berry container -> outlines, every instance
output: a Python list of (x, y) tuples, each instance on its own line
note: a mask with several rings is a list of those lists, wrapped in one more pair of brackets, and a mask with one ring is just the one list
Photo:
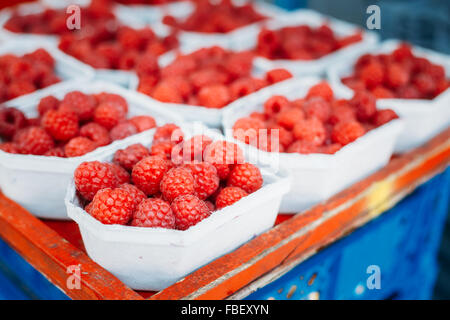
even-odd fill
[[(207, 46), (218, 45), (228, 49), (241, 50), (247, 48), (246, 42), (241, 39), (248, 39), (254, 37), (256, 37), (262, 24), (266, 23), (268, 20), (285, 15), (288, 12), (283, 9), (266, 2), (260, 1), (236, 0), (230, 1), (237, 6), (249, 3), (253, 5), (256, 11), (266, 16), (268, 19), (238, 28), (227, 33), (206, 33), (180, 30), (179, 36), (181, 47), (184, 49), (195, 50)], [(181, 6), (173, 8), (170, 13), (177, 18), (188, 18), (194, 9), (194, 7), (191, 3), (190, 8), (186, 8)], [(161, 22), (155, 24), (161, 28), (168, 27)]]
[[(311, 27), (318, 27), (327, 23), (337, 36), (342, 37), (352, 35), (361, 30), (362, 40), (326, 55), (316, 60), (299, 60), (277, 59), (273, 60), (260, 56), (255, 59), (255, 67), (264, 71), (278, 68), (285, 68), (295, 75), (323, 75), (329, 67), (335, 64), (345, 58), (356, 56), (363, 51), (373, 47), (378, 41), (378, 35), (373, 32), (361, 29), (360, 27), (341, 20), (326, 16), (315, 11), (307, 9), (300, 9), (288, 14), (268, 22), (265, 27), (271, 30), (275, 30), (290, 26), (307, 25)], [(257, 35), (250, 37), (242, 37), (240, 40), (246, 48), (255, 48), (257, 43)]]
[[(353, 142), (343, 147), (334, 154), (309, 154), (277, 153), (262, 151), (239, 141), (235, 140), (242, 148), (251, 162), (264, 163), (270, 163), (274, 166), (286, 171), (291, 174), (292, 181), (291, 190), (283, 199), (280, 210), (283, 213), (297, 213), (325, 200), (342, 190), (386, 165), (392, 154), (396, 140), (402, 129), (403, 125), (401, 119), (396, 119), (368, 132)], [(274, 95), (282, 95), (290, 99), (301, 98), (305, 96), (309, 88), (322, 80), (318, 78), (306, 77), (302, 79), (292, 79), (265, 89), (245, 97), (233, 104), (225, 111), (223, 123), (225, 134), (229, 139), (233, 138), (232, 128), (237, 119), (248, 115), (254, 111), (261, 111), (266, 100)], [(335, 96), (339, 98), (351, 98), (352, 94), (332, 86)]]
[[(421, 145), (450, 125), (450, 88), (446, 88), (448, 89), (432, 100), (420, 99), (379, 99), (377, 103), (378, 107), (382, 109), (389, 108), (395, 111), (404, 121), (405, 127), (400, 136), (395, 147), (395, 152), (404, 152)], [(352, 74), (354, 64), (359, 56), (353, 59), (345, 60), (328, 70), (328, 76), (330, 83), (344, 91), (349, 92), (353, 90), (346, 86), (342, 83), (341, 78)], [(446, 77), (450, 79), (450, 56), (415, 46), (412, 47), (414, 55), (425, 58), (434, 63), (442, 65), (445, 69)], [(366, 51), (365, 53), (379, 54), (380, 53), (389, 53), (396, 49), (401, 42), (396, 40), (388, 40), (383, 42), (377, 50)]]
[[(185, 231), (157, 228), (143, 228), (119, 225), (104, 225), (80, 208), (73, 181), (68, 188), (65, 201), (69, 217), (78, 223), (85, 247), (89, 256), (96, 262), (116, 276), (127, 285), (134, 289), (154, 291), (164, 289), (198, 268), (226, 253), (235, 249), (252, 238), (272, 227), (277, 216), (282, 197), (289, 189), (290, 181), (288, 175), (281, 173), (275, 174), (269, 170), (261, 169), (264, 180), (262, 188), (233, 204), (215, 212), (209, 217)], [(186, 136), (203, 133), (216, 140), (224, 140), (221, 135), (201, 126), (193, 126), (200, 130), (194, 131), (181, 127)], [(110, 161), (113, 156), (112, 152), (95, 159), (102, 161)], [(150, 146), (151, 139), (139, 139), (146, 146)]]
[(94, 77), (94, 72), (91, 67), (81, 63), (74, 59), (66, 55), (56, 48), (49, 42), (43, 39), (39, 41), (37, 39), (31, 40), (19, 40), (21, 39), (12, 40), (6, 39), (0, 48), (0, 55), (9, 54), (22, 55), (33, 52), (35, 50), (41, 48), (46, 50), (53, 58), (55, 62), (55, 73), (61, 80), (61, 82), (52, 85), (45, 88), (39, 89), (31, 93), (9, 100), (9, 102), (20, 104), (25, 99), (33, 99), (35, 96), (43, 94), (45, 96), (47, 92), (58, 90), (58, 88), (63, 87), (64, 80), (91, 79)]
[[(64, 197), (67, 186), (72, 178), (75, 168), (81, 163), (100, 156), (106, 153), (110, 153), (127, 145), (135, 143), (141, 139), (147, 139), (155, 129), (151, 129), (112, 143), (79, 157), (67, 158), (14, 154), (10, 154), (0, 150), (0, 188), (4, 194), (24, 207), (38, 217), (54, 219), (67, 219), (64, 203)], [(150, 102), (138, 93), (130, 91), (113, 84), (96, 81), (89, 82), (83, 81), (67, 81), (57, 88), (52, 88), (45, 92), (41, 92), (32, 98), (24, 99), (17, 103), (13, 101), (5, 105), (18, 108), (29, 117), (35, 116), (37, 112), (36, 107), (42, 97), (52, 94), (60, 100), (66, 93), (77, 90), (87, 93), (111, 92), (120, 95), (126, 99), (129, 105), (128, 116), (143, 115), (152, 115), (159, 125), (170, 122), (181, 122), (180, 118), (161, 107), (157, 102)]]

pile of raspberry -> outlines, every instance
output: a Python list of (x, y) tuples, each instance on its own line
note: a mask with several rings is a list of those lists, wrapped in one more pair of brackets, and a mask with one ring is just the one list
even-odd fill
[(152, 73), (158, 69), (157, 57), (162, 54), (179, 46), (176, 35), (173, 33), (165, 37), (158, 37), (151, 28), (147, 27), (140, 29), (136, 29), (126, 26), (116, 25), (112, 27), (108, 25), (103, 25), (91, 30), (86, 30), (82, 29), (78, 32), (65, 35), (61, 37), (58, 47), (66, 53), (95, 68), (108, 69), (135, 70), (139, 73), (146, 72)]
[(362, 37), (361, 32), (344, 37), (338, 38), (331, 28), (325, 24), (319, 27), (314, 28), (307, 25), (303, 25), (286, 27), (276, 30), (264, 29), (260, 31), (256, 48), (256, 53), (269, 59), (311, 60), (318, 59), (351, 44), (361, 41)]
[(116, 94), (103, 92), (98, 94), (85, 94), (79, 91), (74, 91), (66, 94), (61, 101), (53, 96), (47, 96), (40, 101), (37, 107), (38, 117), (34, 118), (28, 118), (18, 109), (11, 107), (0, 107), (0, 138), (6, 142), (0, 143), (0, 150), (10, 153), (65, 157), (74, 157), (81, 156), (99, 147), (107, 145), (116, 140), (122, 139), (140, 132), (156, 127), (156, 123), (154, 117), (141, 115), (127, 119), (128, 107), (127, 101), (122, 97)]
[[(71, 14), (66, 13), (66, 9), (56, 9), (46, 8), (43, 12), (34, 14), (26, 14), (24, 15), (19, 12), (15, 11), (12, 15), (6, 22), (4, 26), (7, 30), (17, 33), (27, 33), (49, 35), (62, 35), (75, 32), (67, 27), (67, 21)], [(81, 25), (81, 30), (88, 32), (109, 24), (116, 21), (115, 17), (111, 10), (110, 0), (92, 0), (90, 6), (81, 8), (81, 17), (80, 21)]]
[(140, 81), (138, 90), (162, 102), (187, 104), (212, 108), (222, 108), (231, 102), (239, 98), (272, 84), (293, 77), (288, 71), (283, 69), (275, 69), (270, 71), (262, 78), (253, 77), (251, 73), (254, 55), (250, 52), (234, 52), (215, 46), (208, 48), (202, 48), (190, 54), (178, 56), (173, 62), (155, 72), (138, 73)]
[(217, 3), (213, 3), (209, 0), (198, 0), (194, 11), (188, 18), (178, 20), (172, 16), (168, 15), (163, 18), (164, 23), (176, 29), (180, 29), (185, 31), (189, 31), (207, 33), (227, 33), (241, 27), (257, 22), (261, 21), (267, 18), (255, 10), (253, 5), (250, 3), (239, 6), (234, 5), (231, 0), (222, 0)]
[(449, 79), (447, 79), (444, 67), (440, 65), (434, 64), (425, 58), (414, 55), (411, 48), (408, 44), (403, 43), (391, 53), (374, 55), (370, 54), (366, 54), (360, 57), (357, 61), (352, 75), (342, 78), (343, 83), (354, 90), (367, 90), (380, 99), (387, 98), (414, 99), (433, 99), (444, 91), (449, 87), (450, 83)]
[(5, 54), (0, 57), (0, 103), (35, 91), (39, 89), (47, 87), (60, 81), (59, 77), (55, 73), (55, 62), (52, 56), (45, 50), (41, 48), (22, 56), (18, 56), (11, 54)]
[(158, 227), (172, 229), (185, 230), (211, 215), (215, 211), (231, 205), (262, 187), (263, 179), (259, 169), (254, 165), (244, 162), (242, 151), (236, 144), (224, 141), (214, 141), (205, 135), (198, 135), (184, 141), (183, 134), (175, 124), (168, 124), (156, 129), (153, 143), (150, 149), (141, 144), (135, 144), (116, 152), (111, 163), (104, 163), (96, 161), (83, 163), (75, 170), (74, 179), (77, 191), (82, 204), (87, 212), (104, 224), (117, 224), (141, 227)]
[(263, 112), (254, 112), (247, 117), (238, 119), (233, 126), (233, 134), (235, 138), (265, 151), (274, 152), (301, 153), (301, 154), (318, 153), (333, 154), (346, 145), (352, 142), (367, 132), (388, 122), (398, 117), (395, 112), (389, 109), (377, 110), (375, 97), (367, 91), (358, 91), (351, 100), (336, 99), (330, 86), (324, 81), (310, 88), (306, 97), (289, 101), (285, 96), (273, 96), (265, 102)]

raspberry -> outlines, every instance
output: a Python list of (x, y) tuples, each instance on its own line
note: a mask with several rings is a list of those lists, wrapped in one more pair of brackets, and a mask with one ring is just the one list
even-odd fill
[(152, 195), (156, 194), (160, 191), (160, 187), (161, 181), (165, 175), (169, 168), (167, 161), (158, 157), (149, 156), (141, 160), (133, 167), (132, 172), (132, 179), (133, 183), (147, 195)]
[(425, 73), (421, 73), (417, 75), (416, 75), (413, 81), (418, 91), (424, 96), (428, 96), (433, 94), (435, 90), (435, 84), (433, 79), (431, 75)]
[(28, 59), (34, 62), (40, 62), (44, 64), (53, 69), (54, 65), (54, 60), (52, 56), (45, 50), (41, 48), (38, 49), (30, 53), (24, 55), (23, 57)]
[(402, 65), (395, 63), (393, 63), (387, 66), (386, 77), (387, 84), (392, 88), (396, 89), (405, 85), (409, 82), (409, 74), (402, 66)]
[(290, 104), (288, 99), (286, 97), (282, 96), (277, 96), (275, 95), (270, 98), (265, 102), (264, 107), (264, 111), (266, 115), (272, 116), (278, 113)]
[(202, 220), (210, 216), (211, 212), (206, 203), (195, 196), (190, 194), (178, 196), (172, 203), (171, 206), (173, 212), (175, 216), (176, 224), (176, 228), (180, 230), (186, 230), (192, 226), (196, 225), (198, 223)]
[(154, 135), (153, 139), (153, 143), (155, 143), (163, 141), (169, 141), (174, 143), (178, 143), (182, 141), (183, 139), (183, 133), (180, 128), (176, 125), (172, 123), (169, 123), (157, 128)]
[(153, 156), (159, 156), (166, 159), (170, 159), (172, 154), (172, 149), (174, 145), (172, 142), (168, 141), (163, 141), (161, 142), (153, 143), (150, 150), (150, 154)]
[(37, 107), (40, 116), (43, 116), (46, 112), (50, 110), (54, 110), (58, 109), (58, 108), (60, 101), (56, 98), (53, 96), (48, 96), (41, 99)]
[(158, 64), (157, 59), (154, 55), (148, 54), (141, 56), (136, 66), (136, 72), (139, 76), (144, 75), (144, 76), (150, 74), (156, 73), (159, 69), (159, 65)]
[(204, 161), (211, 163), (217, 168), (216, 164), (223, 165), (230, 165), (234, 164), (243, 163), (244, 159), (243, 151), (239, 146), (234, 143), (226, 141), (216, 141), (208, 145), (204, 153)]
[(343, 145), (346, 145), (352, 142), (361, 136), (364, 135), (365, 131), (364, 127), (360, 123), (356, 121), (350, 121), (346, 122), (342, 122), (337, 124), (333, 129), (331, 137), (333, 142), (339, 143)]
[(183, 99), (180, 93), (174, 84), (171, 83), (163, 80), (163, 81), (159, 82), (154, 89), (151, 95), (151, 97), (157, 100), (162, 102), (173, 103), (183, 103)]
[(356, 109), (356, 113), (358, 120), (362, 121), (366, 121), (370, 119), (376, 112), (376, 100), (373, 95), (366, 91), (358, 91), (349, 102), (351, 106)]
[(237, 120), (233, 126), (233, 134), (235, 138), (248, 144), (256, 145), (258, 141), (257, 140), (259, 133), (260, 129), (265, 129), (265, 125), (263, 121), (255, 118), (248, 117), (244, 117)]
[(421, 97), (420, 93), (415, 86), (409, 85), (402, 87), (397, 90), (397, 97), (403, 99), (420, 99)]
[(0, 105), (0, 137), (10, 140), (15, 134), (19, 129), (24, 128), (27, 124), (27, 120), (24, 114), (19, 110), (15, 108), (2, 108)]
[(288, 147), (287, 152), (290, 153), (297, 153), (304, 154), (317, 153), (319, 149), (320, 148), (316, 145), (310, 142), (311, 141), (298, 140), (293, 143)]
[(194, 182), (194, 178), (190, 170), (182, 167), (170, 169), (164, 176), (161, 181), (160, 187), (164, 198), (168, 201), (171, 202), (176, 198), (182, 195), (194, 194), (195, 190)]
[(310, 88), (307, 94), (306, 99), (309, 99), (313, 97), (319, 97), (325, 100), (326, 101), (330, 102), (333, 100), (334, 94), (332, 89), (328, 83), (326, 82), (320, 82)]
[(291, 73), (285, 69), (279, 68), (281, 69), (274, 69), (266, 73), (266, 80), (271, 84), (279, 82), (293, 77)]
[(108, 164), (97, 161), (90, 162), (84, 162), (80, 164), (77, 168), (74, 173), (74, 179), (76, 188), (78, 191), (86, 200), (91, 201), (99, 190), (106, 188), (115, 188), (118, 184), (118, 180), (116, 174)]
[(242, 198), (247, 196), (249, 194), (242, 189), (238, 187), (227, 187), (223, 189), (222, 189), (218, 195), (216, 199), (216, 205), (217, 209), (220, 209), (233, 204), (238, 201)]
[(128, 113), (128, 104), (126, 100), (126, 99), (119, 95), (110, 93), (102, 92), (102, 93), (95, 95), (99, 105), (104, 103), (113, 104), (117, 106), (122, 110), (124, 114)]
[(108, 163), (110, 166), (112, 170), (115, 174), (117, 178), (119, 184), (123, 184), (131, 182), (130, 181), (130, 175), (124, 168), (117, 164), (113, 163)]
[(281, 146), (285, 148), (289, 146), (293, 141), (294, 139), (293, 134), (292, 132), (287, 130), (283, 127), (278, 125), (274, 125), (270, 127), (269, 131), (268, 131), (270, 135), (267, 139), (272, 139), (272, 137), (275, 133), (275, 130), (278, 130), (278, 140)]
[(386, 109), (382, 110), (378, 110), (374, 117), (373, 116), (372, 123), (377, 127), (382, 125), (394, 119), (398, 118), (398, 116), (393, 110), (389, 109)]
[(230, 86), (230, 94), (232, 99), (235, 100), (242, 97), (247, 95), (257, 90), (254, 83), (251, 78), (242, 78), (233, 82)]
[(327, 145), (319, 148), (319, 152), (327, 154), (334, 154), (343, 147), (342, 146), (340, 143), (333, 143), (328, 145)]
[(83, 137), (76, 137), (72, 139), (65, 145), (65, 153), (67, 157), (76, 157), (81, 156), (92, 151), (96, 148), (95, 143), (91, 140), (87, 138)]
[(327, 122), (333, 125), (334, 125), (340, 122), (348, 121), (352, 120), (356, 120), (356, 115), (355, 110), (346, 102), (346, 104), (338, 105), (332, 107), (331, 115), (330, 116)]
[(88, 138), (93, 141), (97, 148), (98, 147), (99, 147), (107, 145), (111, 142), (108, 130), (106, 129), (102, 126), (94, 122), (90, 122), (80, 128), (80, 136)]
[(149, 156), (150, 154), (147, 148), (141, 144), (133, 144), (122, 150), (117, 150), (114, 155), (113, 162), (121, 166), (127, 170), (131, 171), (135, 165), (137, 163), (141, 160)]
[(136, 211), (130, 224), (131, 226), (140, 227), (149, 227), (153, 228), (157, 227), (171, 229), (175, 229), (175, 216), (172, 211), (170, 204), (169, 204), (163, 200), (154, 198), (143, 200), (138, 206)]
[(371, 90), (371, 93), (378, 99), (386, 99), (395, 98), (395, 96), (393, 92), (387, 88), (386, 88), (382, 86), (379, 86)]
[(194, 178), (194, 193), (199, 199), (204, 200), (214, 193), (218, 189), (220, 180), (215, 167), (211, 164), (206, 162), (191, 164), (186, 164), (184, 167), (189, 169)]
[(204, 201), (211, 213), (215, 211), (216, 209), (215, 205), (210, 201)]
[(65, 154), (64, 148), (60, 147), (55, 147), (46, 152), (44, 155), (47, 156), (61, 157), (62, 158), (66, 157)]
[(64, 141), (69, 140), (77, 135), (79, 127), (78, 126), (78, 118), (76, 114), (72, 112), (66, 112), (62, 110), (49, 110), (43, 117), (41, 123), (44, 128), (55, 140)]
[(404, 43), (402, 43), (398, 48), (393, 51), (393, 56), (397, 61), (401, 61), (412, 57), (413, 55), (411, 48), (408, 44)]
[(21, 79), (23, 80), (13, 80), (9, 85), (7, 92), (8, 100), (11, 99), (33, 92), (37, 89), (34, 84), (28, 81)]
[(5, 143), (0, 143), (0, 150), (4, 151), (5, 152), (15, 154), (19, 154), (19, 150), (16, 144), (11, 142), (3, 142)]
[(106, 188), (97, 192), (97, 193), (93, 199), (90, 210), (90, 214), (99, 221), (104, 224), (119, 224), (124, 225), (128, 223), (132, 216), (134, 208), (134, 200), (131, 194), (126, 190), (119, 188), (112, 189), (110, 188)]
[(138, 132), (142, 132), (156, 127), (156, 122), (154, 118), (150, 116), (147, 116), (143, 115), (141, 116), (137, 116), (133, 117), (128, 120), (131, 123), (136, 127)]
[(83, 93), (79, 91), (74, 91), (66, 94), (64, 98), (61, 102), (61, 108), (68, 108), (75, 112), (78, 116), (81, 121), (86, 121), (92, 119), (96, 105), (96, 101), (94, 97)]
[(243, 164), (239, 164), (234, 167), (229, 176), (227, 182), (227, 186), (231, 186), (238, 187), (250, 194), (261, 188), (263, 183), (263, 179), (259, 168), (249, 163), (245, 163)]
[(112, 141), (124, 139), (125, 138), (135, 134), (138, 133), (138, 132), (135, 126), (131, 123), (127, 121), (118, 124), (110, 130), (110, 137)]
[(134, 206), (135, 210), (139, 204), (144, 200), (148, 198), (147, 197), (144, 192), (143, 193), (140, 189), (133, 185), (128, 183), (125, 183), (119, 186), (119, 188), (120, 188), (128, 191), (134, 200), (135, 208)]
[(296, 125), (293, 130), (293, 134), (296, 139), (305, 141), (317, 146), (322, 144), (326, 138), (326, 131), (324, 126), (322, 122), (314, 117), (309, 119), (303, 120)]
[(278, 113), (277, 118), (277, 123), (282, 126), (288, 130), (292, 130), (295, 125), (295, 124), (304, 119), (304, 113), (302, 110), (295, 108), (286, 108)]
[(329, 104), (327, 101), (320, 97), (312, 97), (304, 103), (303, 109), (308, 118), (316, 117), (323, 122), (327, 121), (330, 115), (331, 109)]
[(54, 147), (54, 143), (51, 137), (43, 128), (35, 127), (29, 127), (19, 131), (18, 131), (14, 139), (21, 153), (25, 154), (42, 155)]
[(363, 67), (360, 72), (360, 77), (361, 79), (364, 83), (367, 88), (374, 88), (382, 84), (384, 79), (384, 69), (382, 64), (378, 62), (374, 61)]
[(189, 139), (184, 142), (182, 151), (183, 153), (183, 162), (189, 162), (193, 161), (198, 162), (202, 162), (203, 158), (204, 151), (208, 145), (212, 143), (212, 139), (207, 136), (203, 135), (197, 135)]
[(212, 85), (206, 86), (201, 88), (198, 94), (198, 100), (201, 105), (210, 108), (221, 108), (228, 104), (231, 100), (230, 93), (228, 89), (225, 85), (215, 84), (217, 85)]
[(100, 104), (95, 110), (94, 115), (94, 121), (109, 130), (110, 130), (122, 121), (125, 120), (125, 114), (122, 109), (119, 105), (112, 102), (105, 102)]

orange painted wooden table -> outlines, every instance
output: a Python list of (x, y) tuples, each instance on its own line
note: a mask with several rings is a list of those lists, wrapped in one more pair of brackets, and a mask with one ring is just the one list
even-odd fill
[[(0, 193), (0, 236), (26, 260), (66, 294), (73, 299), (211, 299), (242, 298), (281, 276), (321, 249), (380, 215), (393, 206), (416, 188), (446, 168), (450, 161), (450, 127), (423, 146), (403, 155), (393, 157), (387, 166), (371, 176), (345, 190), (327, 201), (299, 214), (293, 216), (279, 215), (276, 226), (245, 244), (236, 250), (199, 269), (168, 288), (159, 292), (139, 292), (132, 290), (111, 274), (91, 260), (86, 254), (77, 225), (73, 222), (44, 221), (36, 218), (24, 209)], [(82, 265), (81, 290), (69, 290), (66, 286), (69, 265)]]

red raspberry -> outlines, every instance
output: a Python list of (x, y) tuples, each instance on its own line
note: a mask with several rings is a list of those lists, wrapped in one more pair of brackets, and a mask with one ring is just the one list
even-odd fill
[(23, 79), (19, 80), (14, 80), (9, 84), (7, 92), (8, 100), (11, 99), (33, 92), (37, 89), (34, 84), (30, 82)]
[(230, 102), (231, 98), (230, 93), (228, 89), (225, 85), (215, 84), (217, 85), (211, 85), (201, 88), (198, 94), (198, 100), (200, 105), (210, 108), (222, 108)]
[(405, 85), (409, 82), (409, 73), (405, 70), (403, 66), (397, 63), (393, 63), (387, 66), (386, 77), (386, 81), (389, 87), (394, 88), (394, 89), (399, 88)]
[(320, 82), (310, 88), (307, 94), (306, 99), (309, 99), (313, 97), (319, 97), (325, 100), (326, 101), (330, 102), (333, 100), (334, 94), (332, 89), (328, 83), (326, 82)]
[(240, 200), (241, 198), (245, 197), (249, 194), (242, 189), (238, 187), (227, 187), (223, 189), (222, 189), (218, 195), (216, 199), (216, 205), (217, 209), (220, 209), (224, 207), (229, 206)]
[(384, 70), (383, 66), (380, 62), (374, 61), (361, 68), (360, 76), (361, 80), (365, 83), (366, 88), (374, 88), (382, 84), (384, 79)]
[(211, 212), (206, 203), (195, 196), (190, 194), (186, 194), (178, 197), (172, 202), (171, 207), (176, 219), (176, 228), (180, 230), (186, 230), (192, 226), (196, 225), (198, 223), (202, 220), (210, 216)]
[(117, 177), (115, 173), (110, 166), (106, 163), (102, 163), (98, 161), (93, 161), (91, 162), (84, 162), (80, 164), (77, 168), (74, 173), (74, 180), (76, 188), (78, 191), (86, 200), (91, 201), (99, 190), (106, 188), (114, 188), (118, 186), (118, 181)]
[(161, 158), (157, 157), (150, 156), (141, 160), (133, 167), (132, 172), (132, 179), (133, 183), (147, 195), (155, 195), (160, 191), (160, 187), (161, 181), (165, 175), (169, 168), (167, 161)]
[(378, 110), (374, 117), (373, 116), (372, 123), (377, 127), (382, 125), (394, 119), (396, 119), (399, 117), (398, 116), (393, 110), (389, 109), (385, 109), (383, 110)]
[(317, 118), (313, 117), (313, 118), (303, 120), (296, 125), (293, 130), (293, 134), (296, 139), (305, 141), (317, 146), (322, 144), (326, 138), (326, 131), (324, 126), (322, 122)]
[(141, 144), (133, 144), (122, 150), (117, 150), (114, 156), (113, 161), (127, 170), (131, 171), (136, 163), (145, 158), (149, 156), (150, 154), (147, 148)]
[(94, 121), (109, 130), (110, 130), (122, 121), (125, 120), (125, 114), (120, 106), (114, 103), (110, 102), (105, 102), (100, 104), (95, 110), (94, 115)]
[(364, 135), (365, 131), (364, 127), (360, 123), (356, 121), (350, 121), (346, 122), (342, 122), (337, 124), (333, 129), (331, 137), (333, 142), (339, 143), (343, 145), (346, 145), (352, 142), (361, 136)]
[(106, 188), (97, 192), (97, 193), (93, 199), (90, 210), (90, 214), (96, 219), (104, 224), (117, 224), (126, 225), (131, 218), (135, 207), (133, 196), (128, 191), (120, 188), (110, 189), (112, 188)]
[(159, 156), (166, 159), (171, 159), (172, 153), (172, 149), (174, 145), (172, 142), (168, 141), (163, 141), (161, 142), (153, 143), (150, 150), (150, 154), (154, 156)]
[(156, 85), (151, 95), (151, 97), (159, 101), (169, 103), (183, 103), (183, 99), (181, 93), (180, 93), (175, 85), (167, 81), (163, 80)]
[(141, 116), (137, 116), (133, 117), (128, 120), (131, 123), (136, 127), (138, 132), (142, 132), (156, 127), (156, 122), (154, 118), (150, 116), (147, 116), (143, 115)]
[(66, 141), (76, 136), (78, 132), (78, 119), (77, 115), (73, 112), (68, 112), (61, 110), (49, 110), (43, 117), (41, 123), (44, 128), (55, 140)]
[(0, 136), (8, 140), (12, 138), (19, 129), (24, 128), (27, 124), (27, 120), (25, 115), (19, 110), (15, 108), (4, 108), (0, 106)]
[(231, 100), (235, 100), (242, 97), (247, 95), (257, 90), (258, 90), (255, 86), (255, 82), (250, 78), (240, 78), (233, 82), (230, 86), (230, 90)]
[(61, 103), (61, 108), (68, 108), (75, 112), (78, 116), (81, 121), (86, 121), (92, 119), (96, 105), (96, 101), (94, 97), (90, 95), (87, 95), (79, 91), (74, 91), (66, 94), (64, 98)]
[(376, 100), (374, 96), (370, 93), (366, 91), (358, 91), (349, 102), (351, 106), (355, 108), (358, 120), (362, 121), (366, 121), (373, 117), (376, 112)]
[(153, 228), (157, 227), (171, 229), (175, 229), (175, 216), (172, 211), (170, 204), (161, 199), (153, 198), (149, 198), (151, 199), (146, 199), (139, 204), (136, 211), (130, 224), (131, 226), (142, 227), (148, 227)]
[(190, 170), (194, 178), (194, 185), (195, 195), (202, 200), (206, 199), (216, 191), (219, 186), (220, 180), (215, 167), (211, 164), (207, 162), (201, 162), (203, 163), (190, 164), (186, 164), (184, 167)]
[(308, 118), (316, 117), (317, 118), (323, 122), (326, 122), (330, 116), (331, 110), (329, 103), (327, 101), (320, 97), (312, 97), (304, 103), (303, 109)]
[(164, 176), (161, 181), (160, 187), (164, 198), (168, 201), (171, 202), (176, 198), (181, 195), (194, 194), (195, 190), (195, 183), (194, 178), (190, 170), (182, 167), (170, 169)]
[(333, 143), (331, 144), (319, 147), (319, 152), (327, 154), (334, 154), (342, 148), (342, 145), (339, 143)]
[(53, 57), (44, 49), (40, 48), (30, 53), (24, 55), (23, 57), (28, 59), (31, 61), (36, 62), (40, 62), (44, 64), (53, 69), (54, 67), (54, 61)]
[(183, 139), (183, 133), (180, 128), (176, 125), (172, 123), (169, 123), (157, 128), (154, 135), (153, 139), (153, 143), (155, 143), (165, 141), (169, 141), (174, 143), (178, 143), (182, 141)]
[(210, 201), (204, 201), (211, 213), (215, 211), (216, 209), (215, 205)]
[(76, 157), (81, 156), (94, 150), (96, 147), (95, 143), (91, 140), (87, 138), (83, 137), (76, 137), (72, 139), (65, 145), (65, 153), (67, 157)]
[(308, 141), (304, 140), (299, 140), (294, 142), (288, 147), (287, 152), (290, 153), (297, 153), (304, 154), (317, 153), (319, 149), (320, 148), (316, 145)]
[(183, 143), (182, 156), (182, 162), (190, 162), (192, 161), (199, 162), (203, 161), (203, 155), (205, 150), (208, 145), (212, 143), (212, 139), (207, 136), (203, 135), (198, 135), (190, 138)]
[(66, 158), (64, 148), (60, 147), (56, 147), (52, 149), (51, 149), (44, 154), (46, 156), (51, 156), (64, 158), (65, 156)]
[(352, 108), (346, 101), (346, 104), (339, 105), (333, 106), (331, 110), (331, 114), (327, 122), (333, 125), (334, 125), (340, 122), (347, 121), (356, 120), (356, 114), (354, 108)]
[(245, 163), (243, 164), (239, 164), (234, 167), (229, 176), (227, 182), (227, 186), (233, 186), (238, 187), (250, 194), (261, 188), (263, 183), (263, 179), (259, 168), (249, 163)]
[(119, 184), (123, 184), (131, 182), (130, 181), (130, 175), (124, 168), (117, 164), (113, 163), (109, 163), (108, 165), (110, 165), (114, 173), (115, 173)]
[(392, 54), (394, 58), (398, 61), (402, 61), (413, 57), (411, 46), (405, 43), (402, 43), (398, 48), (394, 50)]
[(293, 141), (294, 139), (293, 134), (292, 132), (287, 130), (283, 127), (278, 125), (274, 125), (270, 127), (268, 133), (269, 131), (270, 137), (269, 135), (268, 139), (272, 139), (272, 136), (275, 135), (275, 130), (278, 130), (278, 140), (281, 146), (285, 148), (289, 146)]
[(5, 152), (15, 154), (19, 154), (19, 150), (16, 144), (11, 142), (3, 142), (5, 143), (0, 143), (0, 150), (4, 151)]
[(42, 128), (36, 127), (28, 127), (17, 132), (14, 138), (14, 142), (16, 142), (19, 149), (21, 153), (25, 154), (42, 155), (54, 147), (54, 142), (50, 135)]
[(122, 110), (124, 114), (128, 113), (128, 104), (126, 100), (126, 99), (119, 95), (110, 93), (103, 92), (94, 96), (97, 100), (99, 105), (105, 103), (113, 104), (117, 106)]
[(54, 110), (58, 109), (60, 101), (56, 98), (53, 96), (48, 96), (41, 99), (37, 107), (40, 116), (43, 116), (46, 112), (50, 110)]
[(421, 73), (417, 75), (416, 75), (413, 81), (418, 91), (423, 95), (427, 97), (428, 96), (433, 94), (436, 88), (434, 79), (433, 79), (431, 75), (425, 73)]
[(289, 101), (286, 97), (282, 96), (277, 96), (275, 95), (270, 98), (265, 102), (264, 107), (264, 113), (270, 116), (273, 116), (278, 113), (283, 109), (288, 106), (289, 106), (290, 102)]
[(90, 122), (80, 128), (80, 136), (88, 138), (94, 142), (97, 147), (108, 145), (111, 141), (108, 130), (102, 126), (94, 122)]
[(128, 183), (126, 183), (119, 186), (119, 188), (120, 188), (128, 191), (133, 198), (134, 200), (135, 208), (136, 210), (137, 206), (144, 200), (148, 198), (147, 197), (144, 192), (143, 193), (140, 189), (133, 185)]
[(285, 108), (285, 109), (279, 112), (277, 116), (277, 123), (282, 126), (288, 130), (292, 130), (295, 125), (295, 124), (304, 119), (304, 113), (302, 110), (295, 108)]
[(138, 133), (137, 129), (136, 128), (133, 124), (127, 121), (118, 124), (110, 130), (110, 137), (112, 141), (114, 141), (124, 139), (137, 133)]
[(395, 98), (395, 96), (393, 92), (387, 88), (386, 88), (382, 86), (379, 86), (371, 90), (371, 93), (378, 99), (386, 99)]
[(274, 83), (280, 82), (282, 81), (293, 77), (291, 73), (285, 69), (279, 68), (281, 69), (274, 69), (266, 73), (266, 79), (269, 83), (273, 84)]
[(154, 55), (148, 54), (144, 54), (146, 55), (141, 56), (136, 66), (136, 72), (139, 76), (143, 76), (151, 74), (158, 72), (159, 68), (158, 62), (156, 57)]
[(243, 151), (239, 146), (234, 143), (226, 141), (216, 141), (208, 145), (204, 153), (204, 159), (205, 161), (213, 164), (217, 168), (216, 164), (223, 165), (231, 165), (241, 163), (243, 163), (244, 159)]
[(397, 90), (397, 97), (403, 99), (420, 99), (422, 98), (420, 93), (415, 86), (411, 85), (407, 85), (403, 87), (402, 87)]
[(233, 126), (233, 134), (235, 138), (248, 144), (256, 146), (258, 141), (258, 138), (260, 130), (265, 129), (265, 125), (263, 121), (259, 119), (255, 118), (248, 117), (244, 117), (237, 120)]

